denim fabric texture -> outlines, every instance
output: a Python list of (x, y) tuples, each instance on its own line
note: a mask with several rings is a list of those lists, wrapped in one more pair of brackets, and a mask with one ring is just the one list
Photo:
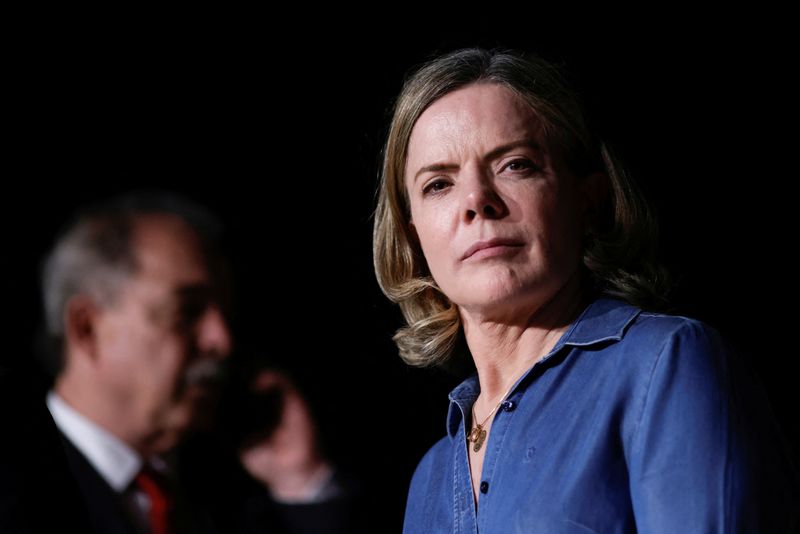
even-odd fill
[(731, 354), (715, 330), (698, 321), (682, 317), (648, 313), (615, 299), (600, 298), (589, 305), (548, 354), (519, 379), (494, 417), (487, 443), (477, 506), (474, 502), (466, 439), (472, 406), (480, 391), (476, 374), (451, 391), (446, 436), (432, 447), (418, 465), (410, 487), (404, 526), (404, 533), (628, 533), (795, 532), (798, 506), (797, 473), (759, 384), (740, 358)]

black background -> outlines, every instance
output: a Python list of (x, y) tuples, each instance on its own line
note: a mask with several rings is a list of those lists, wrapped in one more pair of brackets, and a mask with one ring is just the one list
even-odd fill
[(569, 67), (598, 128), (611, 138), (657, 208), (662, 224), (663, 256), (680, 279), (675, 296), (677, 311), (715, 325), (754, 362), (795, 453), (800, 429), (791, 409), (799, 400), (794, 375), (795, 236), (796, 118), (788, 35), (776, 22), (741, 15), (736, 24), (711, 21), (654, 26), (649, 19), (615, 26), (553, 26), (534, 17), (514, 16), (500, 23), (442, 24), (420, 19), (403, 27), (310, 27), (301, 19), (224, 20), (176, 18), (164, 23), (135, 24), (115, 18), (89, 27), (47, 25), (13, 39), (5, 74), (6, 133), (2, 227), (5, 250), (1, 259), (6, 341), (4, 363), (28, 373), (36, 372), (30, 356), (39, 315), (37, 276), (39, 261), (61, 224), (81, 204), (132, 188), (157, 187), (175, 190), (210, 207), (224, 219), (238, 290), (237, 337), (242, 354), (262, 354), (293, 373), (317, 412), (330, 455), (362, 477), (375, 499), (377, 512), (392, 532), (400, 523), (408, 481), (421, 454), (443, 434), (448, 391), (459, 380), (436, 371), (408, 369), (400, 361), (389, 337), (400, 324), (400, 314), (381, 296), (371, 269), (371, 222), (380, 151), (391, 104), (410, 68), (436, 53), (468, 45), (501, 46), (533, 51)]

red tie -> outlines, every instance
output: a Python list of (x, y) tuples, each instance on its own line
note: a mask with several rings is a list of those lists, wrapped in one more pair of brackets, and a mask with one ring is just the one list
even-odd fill
[(171, 534), (170, 521), (170, 513), (173, 506), (173, 499), (164, 476), (146, 464), (136, 477), (136, 481), (139, 487), (147, 496), (150, 502), (149, 521), (151, 534)]

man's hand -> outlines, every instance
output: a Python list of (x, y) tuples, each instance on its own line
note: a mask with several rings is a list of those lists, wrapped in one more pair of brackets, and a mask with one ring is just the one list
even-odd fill
[(320, 456), (317, 440), (317, 431), (306, 402), (286, 376), (276, 371), (263, 370), (255, 378), (251, 386), (258, 395), (278, 391), (282, 397), (281, 409), (277, 425), (273, 432), (265, 438), (245, 445), (239, 452), (240, 461), (251, 476), (263, 483), (277, 500), (288, 502), (305, 502), (312, 501), (331, 476), (331, 469)]

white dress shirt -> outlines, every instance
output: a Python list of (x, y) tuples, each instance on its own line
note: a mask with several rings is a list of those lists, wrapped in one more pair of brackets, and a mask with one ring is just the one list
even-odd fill
[[(47, 405), (56, 425), (63, 434), (81, 453), (113, 490), (120, 494), (125, 505), (129, 509), (136, 520), (146, 529), (150, 504), (147, 495), (136, 487), (131, 485), (144, 463), (142, 457), (124, 442), (73, 408), (55, 392), (51, 391), (47, 396)], [(166, 468), (166, 464), (160, 458), (151, 458), (149, 462), (156, 469), (163, 472)]]
[(126, 490), (140, 470), (143, 464), (143, 460), (135, 451), (112, 434), (77, 411), (68, 404), (57, 393), (50, 391), (47, 397), (47, 406), (58, 428), (65, 436), (86, 458), (104, 480), (116, 491), (120, 493)]

